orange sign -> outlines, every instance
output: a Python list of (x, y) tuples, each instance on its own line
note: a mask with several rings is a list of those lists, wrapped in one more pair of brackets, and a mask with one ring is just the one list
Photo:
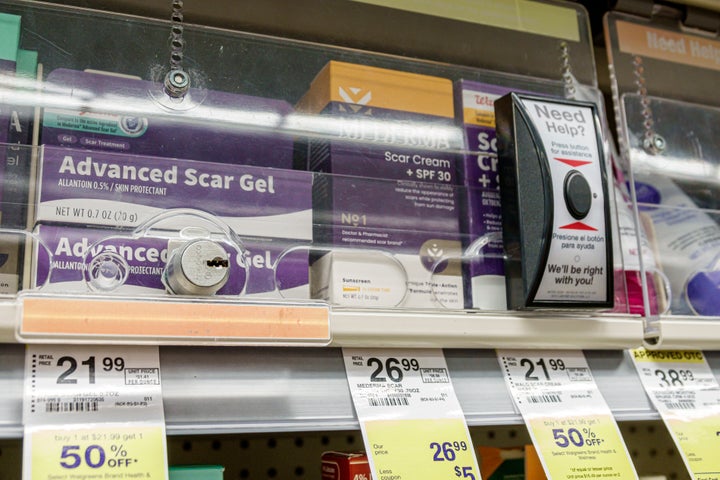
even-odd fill
[(619, 48), (621, 52), (636, 55), (708, 69), (720, 70), (720, 42), (696, 36), (631, 23), (623, 21), (616, 21)]
[(215, 339), (251, 340), (266, 339), (285, 341), (304, 341), (329, 339), (329, 310), (323, 306), (273, 305), (256, 305), (221, 303), (205, 303), (185, 301), (162, 302), (137, 300), (99, 299), (66, 299), (35, 297), (25, 297), (22, 303), (22, 320), (20, 334), (34, 336), (100, 336), (144, 338)]

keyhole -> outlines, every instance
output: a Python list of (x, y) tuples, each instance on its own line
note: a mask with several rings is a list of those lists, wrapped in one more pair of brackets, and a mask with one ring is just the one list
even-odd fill
[(207, 260), (207, 266), (211, 267), (220, 268), (227, 268), (229, 267), (229, 263), (227, 259), (224, 259), (220, 257), (216, 257), (211, 260)]

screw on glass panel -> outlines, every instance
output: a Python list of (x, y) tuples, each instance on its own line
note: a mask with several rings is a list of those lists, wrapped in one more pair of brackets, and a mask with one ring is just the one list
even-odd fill
[(165, 76), (164, 86), (167, 94), (175, 98), (182, 98), (187, 92), (190, 85), (190, 80), (188, 74), (182, 70), (172, 70)]
[(645, 150), (651, 153), (656, 154), (660, 153), (664, 151), (666, 147), (666, 143), (665, 138), (656, 133), (648, 138), (646, 137), (643, 142), (643, 146)]

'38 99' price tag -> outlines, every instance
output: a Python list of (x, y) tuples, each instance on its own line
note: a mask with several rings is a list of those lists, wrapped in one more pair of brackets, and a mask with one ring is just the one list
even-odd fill
[(379, 350), (343, 349), (349, 385), (360, 424), (374, 480), (413, 480), (423, 478), (480, 480), (479, 470), (464, 416), (452, 386), (446, 362), (441, 350)]
[(720, 443), (720, 388), (701, 351), (688, 351), (668, 350), (650, 351), (643, 348), (629, 351), (646, 392), (663, 419), (675, 442), (691, 475), (698, 480), (715, 480), (720, 478), (720, 458), (717, 454)]
[(498, 355), (501, 368), (511, 395), (525, 421), (548, 478), (555, 480), (591, 479), (638, 479), (617, 425), (595, 382), (582, 351), (499, 350)]
[(29, 480), (109, 480), (165, 480), (167, 476), (164, 417), (163, 411), (158, 347), (80, 346), (28, 345), (26, 355), (23, 418), (25, 426), (23, 453), (23, 478)]

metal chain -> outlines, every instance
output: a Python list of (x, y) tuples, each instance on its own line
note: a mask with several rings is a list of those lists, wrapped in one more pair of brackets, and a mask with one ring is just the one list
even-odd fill
[(185, 44), (183, 36), (184, 30), (183, 23), (184, 19), (183, 10), (183, 0), (172, 0), (171, 29), (170, 45), (171, 49), (170, 56), (170, 69), (165, 78), (164, 83), (165, 90), (167, 94), (175, 98), (180, 98), (184, 97), (188, 90), (190, 85), (190, 79), (188, 75), (184, 70), (182, 65), (184, 53), (184, 48)]
[(657, 155), (666, 149), (666, 143), (664, 138), (655, 132), (654, 127), (654, 119), (650, 99), (648, 95), (642, 57), (636, 55), (633, 58), (633, 72), (635, 79), (635, 83), (640, 100), (644, 132), (642, 145), (644, 150), (651, 155)]
[(577, 93), (574, 78), (572, 74), (572, 69), (570, 61), (569, 49), (566, 42), (561, 42), (560, 46), (561, 54), (561, 71), (564, 84), (565, 96), (567, 98), (574, 99)]

